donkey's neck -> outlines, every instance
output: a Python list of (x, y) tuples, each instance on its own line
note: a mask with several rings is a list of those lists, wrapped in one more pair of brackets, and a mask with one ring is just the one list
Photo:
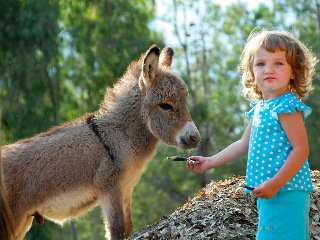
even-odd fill
[(153, 152), (156, 147), (158, 141), (150, 131), (147, 124), (146, 119), (143, 115), (141, 109), (143, 97), (138, 85), (138, 80), (135, 75), (125, 74), (124, 79), (116, 84), (113, 89), (107, 89), (105, 98), (99, 109), (97, 119), (98, 117), (98, 124), (106, 128), (105, 130), (112, 128), (117, 131), (122, 132), (130, 143), (137, 155), (148, 155)]

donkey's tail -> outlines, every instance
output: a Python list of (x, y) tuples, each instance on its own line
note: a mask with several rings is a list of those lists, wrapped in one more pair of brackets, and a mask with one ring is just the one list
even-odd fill
[(7, 198), (7, 194), (4, 182), (2, 169), (1, 150), (1, 110), (0, 112), (0, 239), (3, 240), (13, 240), (13, 236), (12, 217), (11, 212), (8, 206)]

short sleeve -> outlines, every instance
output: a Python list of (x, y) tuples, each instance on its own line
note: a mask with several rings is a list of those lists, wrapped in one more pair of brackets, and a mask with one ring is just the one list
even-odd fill
[(245, 115), (251, 119), (253, 119), (254, 113), (257, 103), (257, 102), (253, 103), (250, 103), (251, 110), (245, 113)]
[(278, 117), (281, 112), (294, 114), (297, 110), (301, 112), (302, 112), (303, 118), (304, 121), (311, 113), (312, 111), (312, 109), (300, 101), (298, 99), (296, 96), (293, 97), (285, 100), (288, 100), (282, 102), (271, 111), (273, 117), (278, 120)]

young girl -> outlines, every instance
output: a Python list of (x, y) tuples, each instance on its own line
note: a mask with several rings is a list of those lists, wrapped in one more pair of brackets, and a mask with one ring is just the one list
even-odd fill
[(310, 201), (309, 192), (313, 190), (312, 185), (309, 166), (307, 157), (309, 152), (307, 136), (304, 122), (311, 112), (311, 109), (299, 100), (306, 96), (312, 88), (311, 82), (316, 62), (315, 56), (298, 40), (288, 33), (284, 32), (264, 30), (258, 33), (252, 33), (249, 37), (242, 54), (239, 69), (242, 73), (242, 82), (244, 87), (243, 94), (255, 102), (251, 104), (252, 109), (245, 114), (251, 119), (241, 139), (235, 142), (220, 152), (210, 157), (194, 156), (189, 159), (200, 161), (200, 165), (187, 162), (187, 168), (201, 174), (210, 168), (214, 168), (238, 158), (248, 153), (246, 177), (246, 185), (252, 190), (244, 189), (247, 193), (252, 191), (258, 198), (258, 204), (259, 222), (257, 236), (257, 240), (279, 240), (302, 240), (309, 239), (309, 219)]

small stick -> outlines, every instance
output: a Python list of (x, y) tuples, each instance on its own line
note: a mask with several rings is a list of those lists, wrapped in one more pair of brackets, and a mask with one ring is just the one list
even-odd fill
[(191, 160), (190, 158), (178, 156), (175, 156), (171, 157), (167, 157), (167, 159), (174, 161), (188, 161), (194, 164), (199, 164), (199, 162), (194, 160)]
[(246, 185), (243, 187), (246, 188), (249, 190), (253, 191), (255, 188), (250, 187)]

